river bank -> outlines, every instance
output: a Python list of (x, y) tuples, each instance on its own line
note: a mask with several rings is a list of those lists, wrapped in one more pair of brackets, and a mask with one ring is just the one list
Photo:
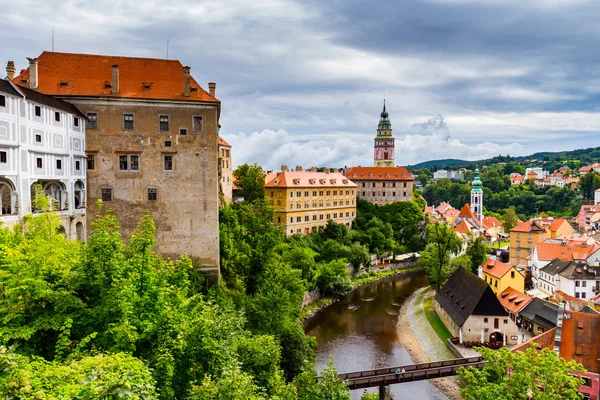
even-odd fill
[[(352, 280), (352, 288), (350, 292), (343, 294), (347, 294), (366, 284), (378, 281), (385, 278), (396, 275), (404, 274), (420, 270), (420, 267), (410, 267), (401, 269), (390, 270), (379, 272), (375, 275), (363, 274), (353, 279)], [(320, 297), (304, 307), (303, 312), (302, 323), (304, 324), (320, 311), (338, 301), (342, 296), (334, 298), (330, 297)]]
[[(439, 338), (427, 320), (423, 308), (423, 298), (433, 296), (433, 292), (426, 288), (422, 288), (414, 292), (403, 304), (399, 312), (397, 324), (397, 331), (399, 342), (408, 352), (413, 363), (422, 363), (429, 362), (433, 360), (439, 360), (455, 358), (445, 345)], [(462, 398), (460, 394), (458, 386), (452, 378), (438, 378), (429, 381), (451, 400), (459, 400)]]

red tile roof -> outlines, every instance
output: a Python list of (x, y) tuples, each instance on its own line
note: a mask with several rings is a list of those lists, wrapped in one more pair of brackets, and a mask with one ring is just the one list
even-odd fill
[(566, 241), (565, 246), (561, 243), (536, 243), (537, 259), (546, 261), (558, 258), (566, 261), (581, 260), (585, 259), (599, 248), (598, 246), (586, 245), (582, 247), (581, 243), (570, 241)]
[(281, 172), (268, 174), (265, 179), (265, 187), (275, 188), (276, 187), (296, 187), (300, 188), (309, 187), (332, 187), (330, 188), (340, 187), (355, 188), (357, 185), (346, 177), (340, 173), (311, 172), (307, 171), (293, 171), (291, 172)]
[[(38, 91), (47, 94), (63, 96), (84, 96), (134, 98), (189, 101), (220, 102), (199, 85), (192, 76), (190, 79), (190, 97), (184, 97), (184, 74), (183, 65), (177, 60), (82, 54), (50, 52), (44, 51), (38, 58)], [(112, 82), (112, 65), (119, 65), (119, 94), (113, 95), (111, 87), (105, 87)], [(29, 78), (29, 68), (24, 73), (14, 78), (13, 82), (20, 85), (26, 85)], [(149, 85), (151, 89), (146, 89), (143, 85)]]
[(218, 145), (222, 146), (231, 147), (231, 145), (220, 136), (218, 136)]
[(413, 175), (403, 167), (349, 167), (346, 172), (346, 176), (351, 179), (359, 181), (362, 180), (395, 181), (413, 181)]
[(455, 232), (458, 233), (463, 233), (467, 234), (467, 233), (471, 232), (471, 227), (469, 223), (465, 220), (462, 220), (454, 229)]
[(497, 278), (501, 278), (512, 268), (513, 268), (510, 264), (501, 262), (490, 258), (482, 265), (483, 272), (491, 275)]
[(532, 298), (521, 292), (511, 287), (507, 287), (502, 293), (498, 294), (498, 298), (504, 307), (505, 308), (516, 314), (528, 304), (532, 301)]
[(492, 216), (484, 216), (482, 223), (483, 227), (486, 229), (490, 229), (496, 227), (500, 227), (502, 226), (502, 222), (497, 219), (496, 217)]
[(570, 311), (565, 311), (563, 318), (561, 337), (560, 356), (568, 360), (574, 360), (582, 364), (588, 371), (595, 372), (600, 372), (600, 314), (592, 314)]

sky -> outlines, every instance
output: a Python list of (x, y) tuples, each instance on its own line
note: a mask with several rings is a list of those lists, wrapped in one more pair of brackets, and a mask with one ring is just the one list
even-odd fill
[(54, 51), (165, 58), (169, 40), (169, 59), (179, 59), (205, 89), (207, 82), (217, 82), (217, 97), (222, 101), (221, 134), (232, 146), (233, 165), (257, 162), (266, 169), (278, 169), (284, 164), (291, 166), (364, 166), (373, 164), (373, 144), (384, 95), (396, 140), (396, 164), (403, 165), (440, 158), (480, 159), (500, 154), (525, 155), (540, 151), (557, 151), (600, 146), (600, 2), (592, 0), (404, 0), (392, 1), (318, 0), (226, 0), (214, 1), (192, 0), (96, 1), (71, 0), (0, 0), (2, 12), (0, 62), (14, 60), (18, 70), (27, 66), (26, 57), (34, 57), (51, 48), (54, 28)]

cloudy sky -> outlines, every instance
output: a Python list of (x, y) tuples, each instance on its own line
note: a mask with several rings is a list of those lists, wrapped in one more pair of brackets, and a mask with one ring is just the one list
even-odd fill
[(330, 0), (276, 1), (272, 0), (166, 1), (0, 0), (2, 13), (0, 61), (15, 60), (18, 69), (26, 67), (26, 59), (51, 49), (51, 31), (54, 26), (56, 51), (155, 57), (165, 57), (167, 37), (170, 42), (169, 55), (192, 67), (192, 74), (202, 84), (217, 81), (217, 97), (222, 100), (221, 133), (233, 146), (234, 163), (257, 162), (269, 169), (287, 165), (371, 165), (373, 156), (372, 145), (384, 94), (396, 139), (396, 163), (405, 164), (440, 158), (476, 159), (500, 154), (523, 155), (535, 152), (600, 146), (600, 2), (593, 0), (411, 0), (386, 1)]

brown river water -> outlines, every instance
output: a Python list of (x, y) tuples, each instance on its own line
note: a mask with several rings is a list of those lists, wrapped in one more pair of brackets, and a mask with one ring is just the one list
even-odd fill
[[(333, 355), (334, 365), (340, 373), (366, 370), (384, 367), (412, 364), (409, 354), (399, 343), (396, 328), (399, 310), (404, 301), (416, 290), (427, 285), (427, 280), (423, 272), (415, 271), (410, 273), (391, 276), (362, 286), (345, 296), (339, 301), (320, 311), (306, 324), (306, 334), (316, 337), (318, 344), (316, 356), (318, 370), (322, 369)], [(391, 389), (395, 400), (448, 399), (428, 381), (421, 381), (392, 385)], [(352, 391), (352, 400), (358, 400), (363, 393), (364, 389)], [(371, 388), (368, 392), (377, 393), (377, 388)]]

